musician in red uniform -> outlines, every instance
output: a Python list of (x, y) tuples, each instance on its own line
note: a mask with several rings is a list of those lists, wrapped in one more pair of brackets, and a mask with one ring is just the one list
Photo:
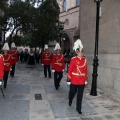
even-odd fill
[(12, 64), (12, 70), (10, 72), (10, 76), (13, 77), (14, 77), (15, 69), (16, 62), (18, 62), (18, 50), (17, 52), (16, 47), (14, 41), (11, 45), (11, 51), (10, 52)]
[(3, 47), (3, 52), (4, 52), (3, 56), (4, 60), (4, 90), (7, 86), (8, 76), (12, 63), (11, 65), (11, 55), (8, 53), (9, 49), (8, 43), (5, 43)]
[(0, 54), (0, 81), (2, 82), (4, 75), (4, 61), (3, 56), (4, 55)]
[(57, 91), (59, 87), (60, 86), (60, 82), (63, 76), (63, 72), (65, 67), (65, 62), (63, 54), (61, 54), (61, 49), (59, 43), (57, 43), (54, 50), (57, 52), (53, 55), (52, 60), (52, 72), (54, 72), (54, 84)]
[(87, 70), (87, 60), (84, 56), (83, 58), (83, 46), (80, 39), (78, 39), (74, 44), (73, 50), (74, 49), (77, 55), (78, 56), (76, 56), (71, 59), (69, 67), (67, 76), (70, 81), (71, 81), (69, 95), (69, 106), (73, 105), (72, 104), (72, 101), (76, 93), (77, 93), (76, 109), (80, 115), (81, 113), (82, 115), (81, 108), (82, 100), (84, 88), (85, 87), (85, 83), (87, 79), (88, 75)]
[(52, 55), (50, 51), (49, 53), (48, 45), (45, 45), (44, 51), (45, 50), (42, 54), (42, 63), (44, 66), (44, 75), (46, 79), (47, 75), (47, 71), (48, 71), (48, 75), (50, 79), (51, 77), (51, 71), (50, 67), (52, 60)]

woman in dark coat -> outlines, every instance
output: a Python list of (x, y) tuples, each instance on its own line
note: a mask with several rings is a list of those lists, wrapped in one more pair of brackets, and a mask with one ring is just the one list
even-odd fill
[(27, 61), (28, 65), (35, 65), (35, 57), (34, 53), (32, 49), (30, 49), (30, 52), (28, 58), (28, 63)]

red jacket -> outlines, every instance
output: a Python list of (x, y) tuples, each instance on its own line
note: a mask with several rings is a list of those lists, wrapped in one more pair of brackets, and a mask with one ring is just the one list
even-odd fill
[(11, 50), (10, 52), (12, 63), (12, 64), (16, 64), (17, 61), (18, 63), (18, 54), (17, 50)]
[(65, 68), (65, 63), (64, 56), (61, 54), (54, 54), (52, 58), (52, 67), (55, 71), (60, 72)]
[(52, 61), (52, 54), (49, 52), (43, 52), (42, 57), (42, 63), (45, 65), (50, 65)]
[(70, 78), (71, 84), (78, 85), (84, 85), (86, 80), (88, 76), (87, 63), (87, 59), (84, 57), (80, 58), (76, 56), (77, 57), (74, 57), (71, 59), (69, 67), (67, 76), (68, 78), (69, 80)]
[(4, 74), (4, 64), (3, 57), (0, 53), (0, 78), (3, 78)]
[(10, 71), (10, 69), (12, 65), (11, 55), (9, 54), (3, 54), (4, 60), (4, 71)]

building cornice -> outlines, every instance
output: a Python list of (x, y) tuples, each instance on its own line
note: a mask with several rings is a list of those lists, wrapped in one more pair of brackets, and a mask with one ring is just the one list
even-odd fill
[(63, 12), (59, 14), (59, 17), (63, 17), (74, 13), (79, 12), (79, 8), (78, 10), (73, 11), (69, 12), (71, 11), (67, 12)]
[(70, 12), (70, 11), (78, 8), (77, 12), (78, 10), (79, 12), (79, 6), (75, 6), (75, 7), (70, 8), (66, 11), (63, 11), (59, 13), (61, 14), (66, 13)]

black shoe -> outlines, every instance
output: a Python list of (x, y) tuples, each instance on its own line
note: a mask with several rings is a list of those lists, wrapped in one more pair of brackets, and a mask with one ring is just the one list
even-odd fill
[(58, 89), (58, 87), (54, 87), (56, 88), (57, 91)]
[(73, 105), (71, 104), (73, 103), (69, 102), (69, 106)]
[(11, 75), (9, 76), (13, 77), (15, 76)]
[(48, 77), (51, 78), (51, 76)]
[(4, 89), (6, 89), (6, 86), (4, 86)]
[(82, 114), (82, 112), (77, 109), (75, 110), (80, 114)]

